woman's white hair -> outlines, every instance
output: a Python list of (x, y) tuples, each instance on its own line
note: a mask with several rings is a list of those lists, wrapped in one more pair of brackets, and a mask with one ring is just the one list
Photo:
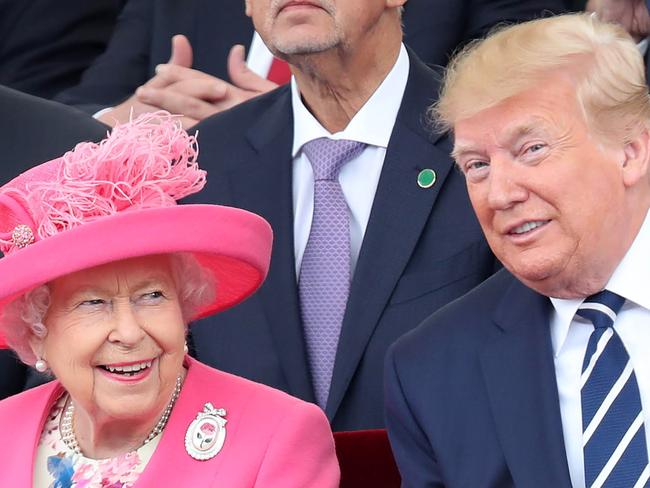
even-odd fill
[[(29, 291), (5, 306), (0, 317), (0, 328), (9, 345), (17, 354), (22, 361), (29, 365), (33, 365), (37, 359), (32, 350), (30, 344), (33, 338), (44, 338), (47, 334), (47, 329), (43, 322), (50, 304), (50, 290), (47, 283)], [(201, 266), (193, 255), (188, 253), (172, 253), (170, 257), (171, 272), (176, 286), (185, 325), (192, 319), (199, 310), (213, 301), (216, 293), (216, 285), (212, 276)]]

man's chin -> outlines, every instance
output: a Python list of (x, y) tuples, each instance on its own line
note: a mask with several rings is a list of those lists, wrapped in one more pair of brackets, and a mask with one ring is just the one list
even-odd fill
[(527, 286), (541, 294), (552, 297), (556, 290), (561, 290), (563, 286), (563, 280), (557, 266), (552, 263), (546, 262), (535, 263), (528, 261), (528, 262), (509, 264), (503, 264), (513, 275)]
[(273, 54), (282, 59), (286, 60), (291, 57), (296, 56), (305, 56), (318, 54), (326, 52), (336, 47), (339, 42), (333, 38), (321, 38), (318, 36), (306, 36), (285, 36), (281, 39), (274, 39), (271, 43), (271, 50)]

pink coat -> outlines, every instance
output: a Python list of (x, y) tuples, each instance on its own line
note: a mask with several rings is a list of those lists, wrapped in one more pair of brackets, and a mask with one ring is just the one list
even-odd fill
[[(135, 485), (139, 488), (162, 486), (179, 488), (187, 486), (241, 488), (259, 487), (298, 488), (333, 488), (339, 486), (339, 471), (333, 439), (327, 419), (317, 406), (304, 402), (277, 390), (211, 368), (188, 357), (186, 364), (189, 369), (182, 389), (156, 451)], [(57, 380), (9, 398), (0, 402), (0, 487), (32, 487), (35, 453), (46, 415), (63, 388)], [(186, 431), (206, 402), (211, 402), (215, 408), (224, 408), (226, 412), (226, 437), (221, 451), (209, 461), (197, 461), (188, 455), (184, 444)]]

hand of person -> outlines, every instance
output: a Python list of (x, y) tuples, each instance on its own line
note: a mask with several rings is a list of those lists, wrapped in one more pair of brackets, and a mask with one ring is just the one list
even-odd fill
[[(112, 127), (119, 123), (125, 123), (134, 118), (144, 113), (160, 110), (160, 108), (154, 105), (141, 102), (135, 94), (126, 100), (97, 117), (100, 121)], [(188, 39), (181, 35), (172, 37), (172, 54), (167, 64), (191, 68), (193, 55)], [(163, 88), (165, 85), (164, 81), (155, 76), (145, 84), (155, 88)]]
[(650, 17), (647, 4), (645, 0), (588, 0), (585, 10), (589, 12), (595, 12), (600, 19), (609, 22), (615, 22), (621, 24), (635, 40), (637, 42), (647, 37), (650, 33)]
[(152, 106), (185, 116), (181, 120), (184, 127), (188, 128), (204, 118), (232, 107), (242, 102), (273, 89), (278, 85), (257, 75), (246, 66), (244, 46), (234, 45), (228, 57), (228, 72), (233, 84), (192, 68), (185, 62), (171, 62), (180, 60), (186, 61), (188, 52), (191, 60), (191, 46), (185, 36), (175, 36), (173, 43), (173, 51), (170, 63), (159, 65), (156, 70), (156, 76), (136, 91), (136, 100), (139, 104)]

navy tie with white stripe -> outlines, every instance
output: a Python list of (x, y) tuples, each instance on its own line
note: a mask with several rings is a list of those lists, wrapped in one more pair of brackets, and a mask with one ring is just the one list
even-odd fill
[(636, 377), (628, 353), (613, 326), (617, 314), (626, 299), (616, 294), (605, 290), (587, 298), (579, 307), (577, 314), (593, 323), (595, 329), (590, 336), (582, 368), (582, 387), (581, 392), (585, 481), (588, 488), (609, 487), (633, 488), (650, 486), (648, 482), (650, 474), (641, 401)]

